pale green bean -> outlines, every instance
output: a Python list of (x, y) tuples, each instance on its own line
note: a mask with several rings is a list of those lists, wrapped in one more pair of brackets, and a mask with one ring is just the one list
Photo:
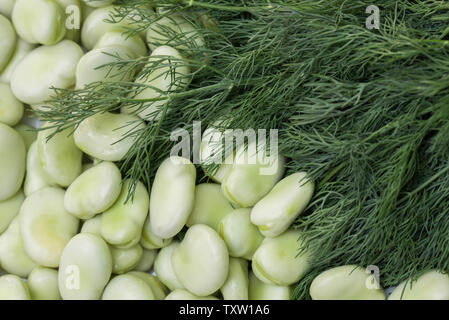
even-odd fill
[(11, 197), (19, 191), (23, 181), (25, 173), (26, 151), (24, 142), (20, 135), (12, 128), (4, 124), (0, 123), (0, 201), (3, 201)]
[(36, 265), (25, 251), (21, 237), (18, 216), (11, 223), (6, 231), (0, 235), (0, 265), (5, 271), (26, 278)]
[(72, 182), (65, 193), (64, 204), (66, 210), (80, 219), (88, 219), (110, 208), (115, 202), (119, 196), (121, 188), (121, 182), (122, 180), (120, 171), (114, 163), (110, 162), (101, 162), (83, 173)]
[(187, 290), (196, 295), (203, 296), (211, 295), (222, 287), (226, 280), (229, 269), (229, 258), (228, 251), (225, 244), (216, 231), (205, 225), (197, 224), (188, 229), (181, 243), (174, 251), (172, 257), (172, 265), (177, 278)]
[(32, 300), (61, 300), (61, 296), (59, 291), (58, 282), (58, 271), (54, 269), (39, 266), (34, 268), (28, 277), (27, 281), (27, 285), (30, 291), (31, 296)]
[(189, 227), (196, 224), (206, 224), (218, 232), (220, 221), (234, 209), (226, 198), (225, 198), (221, 190), (220, 184), (204, 183), (196, 186), (195, 189), (195, 195), (194, 206), (186, 224)]
[(58, 267), (60, 262), (61, 255), (65, 247), (71, 238), (78, 232), (79, 220), (65, 210), (64, 205), (64, 190), (52, 187), (47, 187), (33, 193), (24, 200), (19, 214), (20, 230), (25, 250), (32, 260), (40, 265), (48, 267)]

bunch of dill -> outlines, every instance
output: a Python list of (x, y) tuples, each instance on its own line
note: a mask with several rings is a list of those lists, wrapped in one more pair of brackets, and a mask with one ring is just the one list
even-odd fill
[[(391, 286), (433, 268), (449, 271), (449, 111), (449, 6), (445, 1), (380, 0), (375, 3), (380, 9), (380, 30), (369, 30), (365, 27), (366, 9), (373, 1), (315, 0), (237, 1), (215, 0), (193, 1), (163, 0), (166, 14), (178, 12), (191, 20), (203, 34), (207, 44), (204, 48), (189, 46), (187, 63), (193, 68), (193, 80), (187, 90), (169, 94), (159, 122), (148, 122), (145, 129), (128, 133), (137, 138), (121, 167), (126, 177), (150, 184), (158, 165), (171, 149), (170, 132), (180, 126), (190, 130), (194, 120), (202, 121), (203, 128), (221, 118), (229, 128), (280, 129), (280, 151), (289, 158), (289, 173), (305, 169), (317, 182), (317, 191), (305, 214), (295, 224), (303, 229), (308, 251), (314, 256), (312, 270), (295, 289), (293, 298), (308, 298), (308, 289), (313, 277), (327, 268), (347, 264), (379, 266), (381, 285)], [(58, 90), (50, 111), (38, 113), (40, 117), (59, 129), (75, 126), (91, 114), (117, 110), (124, 104), (145, 108), (152, 102), (134, 98), (143, 85), (119, 81), (93, 84), (82, 90)], [(146, 0), (122, 0), (111, 20), (133, 17), (136, 27), (131, 33), (140, 31), (157, 22)], [(123, 60), (117, 57), (116, 67), (123, 73), (136, 69), (141, 75), (148, 72), (145, 58)], [(212, 28), (191, 17), (199, 13), (217, 22), (217, 28)], [(173, 46), (181, 40), (173, 36)]]

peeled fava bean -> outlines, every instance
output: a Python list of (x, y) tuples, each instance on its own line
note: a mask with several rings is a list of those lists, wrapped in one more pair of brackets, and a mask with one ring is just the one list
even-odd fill
[(226, 244), (228, 248), (230, 256), (235, 257), (242, 257), (251, 260), (255, 251), (261, 244), (264, 238), (256, 226), (251, 223), (250, 218), (250, 208), (241, 208), (234, 210), (222, 219), (219, 225), (219, 232)]
[(112, 246), (110, 246), (111, 255), (112, 255), (113, 266), (112, 273), (115, 274), (122, 274), (131, 270), (135, 267), (141, 258), (143, 253), (142, 247), (138, 244), (129, 248), (123, 249)]
[(0, 81), (9, 83), (11, 78), (12, 73), (15, 68), (22, 59), (37, 46), (32, 44), (31, 44), (19, 38), (18, 38), (15, 49), (9, 61), (6, 65), (2, 72), (0, 70)]
[(21, 206), (24, 200), (25, 200), (25, 196), (22, 190), (19, 190), (15, 195), (7, 199), (0, 202), (0, 234), (4, 232), (8, 227), (13, 219), (17, 216), (20, 211)]
[(278, 154), (267, 155), (267, 151), (260, 147), (256, 148), (256, 144), (252, 143), (246, 148), (242, 145), (237, 152), (233, 166), (228, 172), (222, 182), (222, 191), (229, 201), (241, 207), (252, 207), (268, 193), (281, 178), (284, 172), (285, 160), (283, 156)]
[(0, 235), (0, 265), (5, 271), (26, 278), (36, 265), (30, 258), (26, 252), (23, 245), (20, 233), (20, 230), (18, 218), (15, 218), (11, 223), (6, 231)]
[(7, 17), (10, 17), (14, 6), (16, 1), (17, 0), (2, 0), (0, 3), (0, 14), (1, 14)]
[(32, 260), (40, 265), (48, 267), (58, 267), (60, 262), (61, 255), (65, 247), (71, 238), (78, 232), (79, 220), (65, 210), (64, 205), (64, 190), (59, 188), (47, 187), (32, 194), (26, 198), (19, 213), (20, 231), (25, 250)]
[(54, 269), (38, 266), (32, 270), (28, 277), (27, 281), (27, 285), (29, 289), (31, 296), (32, 300), (61, 300), (58, 284), (58, 271)]
[(141, 279), (147, 283), (147, 284), (151, 289), (153, 293), (155, 300), (164, 300), (167, 294), (167, 288), (153, 275), (146, 272), (132, 271), (127, 274), (129, 274), (135, 276)]
[(101, 237), (101, 231), (102, 215), (100, 214), (101, 215), (96, 215), (95, 217), (88, 219), (84, 221), (81, 229), (81, 233), (89, 233), (94, 234)]
[(156, 274), (158, 279), (166, 286), (171, 290), (180, 289), (184, 289), (183, 285), (178, 279), (173, 269), (172, 259), (172, 255), (174, 251), (179, 245), (179, 241), (173, 241), (170, 245), (166, 247), (161, 249), (156, 257), (154, 264), (154, 271)]
[(102, 214), (101, 231), (102, 237), (109, 243), (116, 246), (125, 247), (135, 246), (140, 241), (143, 225), (148, 214), (149, 206), (149, 195), (144, 185), (140, 182), (137, 183), (133, 197), (128, 199), (130, 184), (130, 180), (126, 180), (121, 188), (121, 192), (118, 198), (113, 205)]
[(154, 263), (157, 254), (157, 250), (153, 250), (143, 249), (142, 255), (140, 259), (136, 265), (133, 268), (134, 271), (146, 272), (150, 270), (152, 267)]
[(68, 40), (64, 40), (55, 45), (41, 46), (32, 51), (18, 63), (11, 76), (10, 82), (12, 91), (19, 100), (25, 103), (32, 105), (40, 104), (50, 99), (55, 94), (51, 87), (60, 88), (71, 88), (75, 83), (75, 75), (76, 65), (83, 55), (83, 52), (79, 45), (72, 41)]
[(49, 141), (48, 138), (54, 129), (48, 129), (46, 130), (39, 131), (37, 140), (39, 157), (48, 182), (51, 184), (56, 184), (62, 187), (67, 187), (81, 174), (82, 166), (82, 152), (75, 146), (73, 135), (70, 134), (70, 129), (67, 129), (54, 135)]
[(249, 276), (249, 300), (289, 300), (292, 293), (291, 287), (287, 286), (283, 286), (268, 284), (261, 281), (251, 272)]
[(143, 41), (140, 36), (136, 34), (131, 36), (127, 34), (126, 35), (123, 31), (119, 31), (109, 31), (103, 34), (96, 44), (94, 48), (102, 48), (112, 46), (112, 47), (117, 46), (122, 46), (128, 49), (132, 52), (134, 56), (138, 57), (147, 55), (147, 49)]
[(0, 197), (0, 201), (3, 201), (11, 197), (19, 191), (23, 181), (25, 173), (26, 151), (24, 142), (21, 136), (12, 128), (7, 125), (0, 123)]
[(155, 300), (154, 294), (151, 289), (145, 281), (138, 277), (131, 274), (124, 274), (115, 277), (109, 282), (104, 291), (102, 298), (102, 300)]
[(7, 83), (0, 82), (0, 122), (12, 126), (16, 125), (21, 119), (23, 115), (24, 109), (23, 105), (13, 94), (10, 87)]
[(405, 281), (395, 288), (388, 298), (388, 300), (449, 300), (449, 276), (446, 274), (436, 270), (431, 270), (418, 277), (415, 281), (411, 280)]
[(119, 196), (121, 187), (121, 175), (120, 171), (114, 163), (110, 162), (101, 162), (83, 173), (74, 180), (70, 185), (65, 194), (64, 203), (66, 210), (75, 216), (81, 219), (88, 219), (106, 210), (112, 206)]
[[(149, 86), (140, 92), (133, 98), (138, 99), (155, 99), (163, 97), (167, 93), (176, 91), (186, 87), (189, 81), (188, 76), (190, 73), (190, 68), (183, 59), (179, 52), (174, 48), (167, 46), (161, 46), (154, 50), (148, 60), (147, 68), (152, 68), (151, 72), (137, 78), (135, 82), (139, 84), (145, 84)], [(139, 110), (137, 114), (140, 118), (150, 121), (158, 121), (162, 114), (161, 108), (167, 103), (166, 99), (148, 102), (143, 110)], [(125, 107), (121, 109), (123, 113), (130, 113), (137, 110), (133, 107)], [(142, 106), (138, 105), (139, 109)]]
[(298, 247), (301, 247), (300, 235), (300, 231), (294, 230), (290, 230), (277, 237), (273, 238), (265, 238), (262, 243), (254, 253), (252, 261), (252, 269), (255, 275), (262, 281), (269, 284), (274, 284), (284, 286), (288, 286), (297, 282), (306, 274), (310, 267), (308, 253), (303, 253), (298, 256)]
[(120, 46), (109, 46), (91, 50), (82, 57), (76, 67), (76, 89), (82, 89), (89, 84), (98, 81), (129, 81), (133, 76), (133, 74), (129, 72), (124, 72), (116, 67), (110, 67), (105, 65), (119, 61), (117, 57), (118, 56), (124, 59), (134, 58), (134, 55), (131, 50), (126, 47)]
[(27, 156), (26, 175), (24, 185), (24, 192), (27, 197), (34, 192), (39, 190), (45, 187), (51, 186), (51, 184), (48, 180), (47, 176), (42, 166), (39, 155), (38, 150), (38, 145), (36, 140), (31, 146), (28, 151)]
[[(83, 44), (88, 50), (92, 50), (95, 46), (99, 40), (106, 32), (113, 31), (125, 32), (127, 27), (133, 27), (128, 19), (124, 19), (116, 23), (112, 23), (106, 22), (111, 20), (111, 15), (114, 10), (114, 6), (107, 6), (105, 7), (99, 8), (93, 11), (88, 15), (83, 24), (81, 32), (81, 40)], [(100, 3), (103, 1), (95, 1), (93, 0), (86, 3), (90, 6), (94, 3)]]
[(4, 69), (13, 54), (16, 45), (17, 37), (16, 33), (11, 23), (7, 18), (0, 14), (0, 48), (3, 48), (0, 52), (0, 73)]
[(310, 287), (310, 295), (313, 300), (385, 300), (385, 294), (382, 288), (376, 288), (376, 286), (372, 286), (372, 276), (370, 272), (366, 272), (363, 268), (353, 265), (347, 265), (343, 266), (332, 268), (323, 272), (314, 279)]
[(8, 274), (0, 277), (0, 300), (30, 300), (30, 295), (28, 287), (22, 279), (15, 275)]
[(105, 241), (96, 235), (88, 233), (80, 233), (71, 239), (65, 248), (61, 257), (61, 261), (58, 273), (58, 281), (61, 297), (65, 300), (97, 300), (101, 298), (104, 289), (110, 278), (112, 270), (112, 259), (110, 251)]
[(224, 242), (215, 230), (205, 225), (197, 224), (188, 229), (183, 240), (173, 253), (172, 259), (173, 269), (177, 277), (186, 289), (196, 295), (203, 296), (210, 295), (220, 289), (225, 282), (228, 275), (229, 265), (229, 258), (228, 251)]
[(217, 300), (219, 299), (213, 296), (198, 296), (184, 289), (177, 289), (175, 290), (174, 290), (165, 297), (165, 300)]
[(38, 43), (46, 45), (52, 45), (57, 43), (63, 39), (66, 32), (65, 23), (66, 21), (64, 9), (55, 1), (51, 0), (17, 0), (12, 13), (12, 20), (15, 28), (19, 36), (26, 41), (33, 44)]
[(162, 17), (150, 26), (147, 31), (146, 38), (149, 47), (153, 51), (158, 47), (164, 45), (171, 46), (179, 50), (187, 51), (191, 48), (204, 47), (204, 38), (195, 26), (189, 21), (180, 15), (174, 14), (168, 16)]
[(307, 206), (314, 192), (314, 183), (308, 179), (306, 172), (300, 172), (288, 176), (277, 183), (271, 191), (255, 205), (251, 212), (251, 222), (259, 227), (262, 234), (267, 237), (276, 237), (288, 229), (293, 222), (302, 212)]
[(173, 237), (184, 227), (193, 208), (194, 204), (195, 190), (196, 170), (193, 164), (188, 159), (174, 156), (168, 158), (162, 162), (156, 173), (153, 184), (150, 197), (150, 226), (153, 233), (157, 236), (166, 239)]
[(135, 140), (134, 136), (122, 137), (132, 130), (144, 129), (145, 125), (141, 119), (136, 116), (123, 114), (116, 114), (108, 112), (94, 115), (82, 121), (74, 133), (75, 144), (85, 153), (100, 160), (111, 161), (121, 161), (132, 146)]
[(149, 249), (156, 249), (163, 248), (171, 244), (173, 238), (164, 239), (155, 235), (151, 230), (149, 215), (144, 223), (142, 235), (140, 243), (144, 248)]
[(229, 263), (229, 272), (226, 281), (220, 290), (222, 294), (224, 300), (248, 300), (249, 281), (248, 272), (248, 263), (246, 260), (237, 258), (230, 258)]
[(217, 231), (221, 220), (234, 209), (222, 193), (220, 185), (209, 183), (204, 183), (196, 186), (195, 189), (195, 197), (194, 206), (192, 211), (186, 224), (189, 227), (196, 224), (205, 224)]

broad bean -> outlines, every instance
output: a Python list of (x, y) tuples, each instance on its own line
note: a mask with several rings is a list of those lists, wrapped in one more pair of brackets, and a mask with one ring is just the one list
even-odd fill
[(38, 144), (36, 140), (30, 147), (27, 155), (26, 174), (24, 185), (23, 189), (26, 196), (28, 196), (34, 192), (46, 187), (53, 185), (48, 181), (48, 177), (43, 168), (40, 159), (38, 151)]
[(121, 192), (114, 205), (104, 212), (102, 216), (101, 227), (101, 235), (110, 244), (121, 247), (129, 247), (134, 246), (140, 241), (142, 232), (143, 225), (148, 214), (149, 206), (149, 195), (144, 185), (140, 182), (137, 183), (133, 197), (127, 200), (131, 181), (130, 180), (126, 180), (121, 188)]
[(25, 196), (22, 190), (19, 190), (15, 195), (7, 199), (0, 202), (0, 235), (7, 229), (11, 222), (18, 214), (20, 210), (22, 204), (25, 199)]
[(305, 252), (298, 255), (298, 248), (303, 247), (302, 238), (300, 241), (301, 233), (299, 230), (289, 230), (279, 236), (272, 238), (265, 238), (261, 244), (254, 253), (252, 261), (252, 269), (255, 275), (262, 281), (268, 284), (274, 284), (284, 286), (288, 286), (300, 280), (310, 269), (309, 254)]
[(89, 155), (96, 158), (107, 161), (121, 161), (135, 142), (135, 137), (131, 136), (123, 137), (131, 130), (139, 130), (145, 128), (145, 125), (141, 119), (136, 116), (123, 114), (101, 113), (90, 117), (82, 121), (74, 133), (75, 144), (84, 152)]
[(249, 300), (289, 300), (292, 293), (292, 288), (288, 286), (283, 286), (268, 284), (261, 281), (253, 274), (255, 273), (250, 272), (249, 279)]
[(0, 73), (4, 69), (12, 56), (16, 45), (17, 37), (16, 33), (11, 23), (7, 18), (0, 14), (0, 48), (3, 48), (0, 52)]
[(64, 9), (55, 1), (51, 0), (17, 0), (12, 12), (12, 20), (15, 28), (19, 36), (26, 41), (33, 44), (38, 43), (46, 45), (52, 45), (57, 43), (63, 39), (66, 33), (65, 22), (66, 22)]
[(8, 274), (0, 277), (0, 300), (30, 300), (30, 295), (28, 287), (22, 279), (15, 275)]
[(246, 260), (237, 258), (230, 258), (229, 263), (229, 272), (226, 280), (220, 290), (222, 294), (224, 300), (248, 300), (249, 281), (248, 270), (248, 263)]
[(14, 96), (8, 83), (0, 82), (0, 122), (1, 122), (10, 126), (14, 126), (19, 123), (23, 115), (24, 111), (24, 107), (22, 103)]
[(251, 260), (255, 251), (261, 244), (264, 238), (256, 226), (251, 223), (250, 218), (250, 208), (241, 208), (234, 210), (222, 219), (219, 225), (219, 233), (224, 240), (228, 248), (230, 256), (235, 257), (242, 257)]
[(172, 258), (173, 252), (179, 245), (179, 241), (173, 241), (171, 244), (161, 249), (156, 257), (154, 264), (154, 271), (161, 282), (171, 290), (180, 289), (184, 289), (184, 287), (177, 277), (173, 269)]
[(410, 279), (399, 284), (393, 291), (388, 298), (388, 300), (449, 300), (449, 277), (448, 275), (437, 270), (430, 270), (419, 277), (415, 280)]
[(48, 129), (39, 131), (37, 139), (39, 157), (44, 171), (46, 175), (46, 179), (51, 185), (55, 184), (63, 187), (67, 187), (81, 174), (82, 166), (82, 152), (75, 144), (73, 135), (70, 135), (71, 130), (67, 129), (56, 134), (48, 141), (48, 137), (52, 134), (54, 129)]
[(5, 271), (26, 278), (36, 265), (31, 259), (25, 251), (21, 237), (18, 216), (11, 223), (6, 231), (0, 235), (0, 265)]
[(222, 287), (227, 278), (229, 269), (229, 258), (228, 251), (225, 244), (216, 231), (205, 225), (198, 224), (189, 228), (179, 246), (175, 249), (171, 258), (174, 272), (177, 278), (187, 290), (196, 295), (201, 296), (211, 295)]
[(194, 206), (186, 224), (189, 227), (196, 224), (206, 224), (218, 232), (220, 221), (231, 212), (233, 208), (221, 191), (220, 185), (211, 183), (205, 183), (195, 186), (195, 195)]
[(288, 176), (277, 183), (269, 193), (258, 202), (251, 211), (251, 222), (259, 227), (262, 234), (267, 237), (276, 237), (288, 229), (293, 222), (302, 212), (307, 206), (314, 192), (314, 183), (310, 180), (305, 172), (300, 172)]
[(102, 300), (154, 300), (155, 298), (153, 293), (149, 285), (145, 281), (138, 277), (134, 275), (130, 274), (124, 274), (115, 277), (109, 282), (104, 291), (102, 298)]
[(61, 300), (61, 296), (59, 291), (58, 282), (58, 271), (54, 269), (38, 266), (32, 270), (28, 277), (27, 281), (27, 285), (30, 291), (31, 296), (32, 300)]
[(224, 194), (231, 202), (241, 207), (252, 207), (270, 191), (281, 178), (284, 172), (285, 160), (283, 156), (279, 154), (271, 155), (271, 160), (267, 154), (260, 146), (256, 149), (255, 144), (251, 144), (246, 149), (244, 145), (237, 150), (234, 163), (224, 178), (221, 186)]
[(132, 271), (127, 274), (130, 274), (138, 277), (146, 282), (148, 286), (150, 286), (151, 289), (155, 298), (155, 300), (162, 300), (166, 297), (168, 289), (153, 275), (145, 272), (136, 271)]
[(12, 128), (0, 122), (0, 201), (6, 200), (18, 192), (22, 184), (25, 175), (26, 155), (26, 150), (24, 142), (21, 136)]
[(97, 300), (101, 298), (104, 290), (110, 278), (112, 270), (112, 259), (110, 251), (105, 241), (96, 235), (88, 233), (80, 233), (71, 239), (65, 248), (61, 257), (61, 261), (58, 273), (58, 281), (61, 297), (65, 300)]
[(137, 264), (141, 258), (143, 253), (142, 247), (138, 244), (129, 248), (123, 249), (112, 246), (109, 246), (111, 253), (113, 265), (112, 270), (112, 274), (122, 274), (127, 272), (133, 269)]
[(69, 88), (75, 85), (76, 66), (83, 55), (83, 52), (80, 46), (74, 42), (69, 40), (64, 40), (54, 45), (40, 46), (29, 53), (17, 64), (12, 73), (10, 81), (12, 91), (17, 98), (23, 102), (32, 105), (41, 104), (50, 99), (55, 94), (51, 87), (60, 88)]
[(150, 199), (150, 227), (153, 233), (157, 236), (166, 239), (173, 237), (180, 231), (186, 223), (194, 205), (196, 170), (193, 164), (188, 159), (179, 157), (170, 157), (162, 162), (156, 173), (151, 192)]
[(114, 163), (110, 162), (101, 162), (83, 173), (72, 182), (65, 193), (64, 202), (65, 209), (72, 214), (81, 219), (88, 219), (106, 210), (112, 206), (119, 196), (121, 188), (121, 182), (122, 180), (120, 171)]
[(78, 232), (79, 220), (65, 210), (64, 205), (64, 190), (59, 188), (47, 187), (33, 193), (25, 199), (21, 207), (19, 215), (20, 231), (25, 250), (29, 257), (39, 265), (49, 267), (59, 267), (61, 256), (65, 247), (72, 237)]
[(371, 287), (366, 284), (370, 282), (371, 273), (367, 272), (361, 267), (353, 265), (346, 265), (344, 266), (334, 267), (323, 272), (314, 279), (309, 290), (310, 295), (313, 300), (385, 300), (385, 294), (382, 288)]

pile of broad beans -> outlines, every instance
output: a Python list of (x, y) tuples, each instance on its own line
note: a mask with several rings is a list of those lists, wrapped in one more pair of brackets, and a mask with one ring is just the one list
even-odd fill
[[(233, 164), (224, 164), (212, 173), (203, 168), (213, 182), (197, 184), (197, 169), (187, 158), (169, 157), (160, 165), (150, 188), (138, 181), (133, 197), (129, 198), (130, 181), (123, 178), (118, 166), (133, 144), (133, 136), (126, 137), (127, 125), (143, 128), (145, 121), (157, 120), (162, 100), (141, 111), (124, 107), (117, 113), (101, 113), (86, 119), (75, 129), (56, 133), (50, 140), (53, 128), (35, 132), (21, 122), (25, 109), (46, 110), (45, 102), (53, 96), (52, 87), (81, 89), (95, 81), (127, 80), (149, 85), (137, 95), (143, 99), (156, 98), (189, 85), (185, 80), (190, 68), (179, 62), (187, 48), (174, 47), (157, 30), (163, 27), (188, 37), (198, 46), (204, 45), (204, 40), (191, 23), (180, 16), (165, 17), (144, 33), (128, 37), (123, 34), (125, 28), (133, 26), (125, 19), (116, 23), (106, 22), (113, 9), (112, 1), (46, 0), (7, 0), (0, 3), (0, 266), (7, 274), (0, 277), (0, 299), (289, 299), (294, 286), (310, 269), (310, 257), (305, 250), (298, 256), (301, 245), (301, 230), (291, 228), (292, 224), (307, 206), (314, 192), (314, 183), (302, 172), (284, 175), (285, 159), (278, 154), (274, 173), (262, 174), (266, 161), (250, 164), (238, 159), (249, 159), (248, 149), (242, 148), (236, 151)], [(366, 286), (369, 275), (360, 267), (348, 265), (328, 270), (315, 279), (310, 289), (312, 299), (386, 299), (382, 288)], [(148, 55), (148, 64), (155, 57), (163, 57), (174, 67), (181, 80), (161, 76), (167, 71), (160, 67), (144, 77), (122, 74), (98, 67), (114, 61), (115, 57), (143, 57)], [(432, 271), (423, 276), (413, 288), (402, 283), (391, 298), (428, 296), (436, 292), (432, 286), (448, 287), (448, 276)], [(221, 132), (212, 128), (204, 133), (201, 150), (204, 165), (217, 146), (209, 142)], [(81, 29), (66, 29), (66, 8), (76, 6), (81, 14)]]

